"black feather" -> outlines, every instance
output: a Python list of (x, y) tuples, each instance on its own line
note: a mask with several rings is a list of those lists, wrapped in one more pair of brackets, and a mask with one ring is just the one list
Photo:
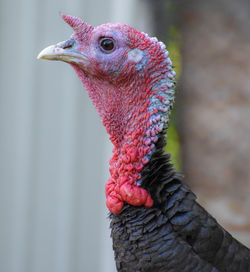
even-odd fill
[(163, 132), (156, 146), (156, 150), (148, 164), (142, 172), (142, 181), (141, 186), (149, 192), (155, 202), (153, 208), (137, 207), (125, 204), (122, 212), (118, 215), (110, 214), (113, 243), (117, 268), (119, 272), (204, 272), (209, 271), (250, 272), (250, 250), (236, 240), (219, 225), (216, 220), (207, 213), (196, 201), (196, 197), (188, 187), (182, 182), (183, 176), (175, 171), (172, 164), (169, 163), (170, 155), (163, 154), (163, 148), (165, 144), (165, 137)]

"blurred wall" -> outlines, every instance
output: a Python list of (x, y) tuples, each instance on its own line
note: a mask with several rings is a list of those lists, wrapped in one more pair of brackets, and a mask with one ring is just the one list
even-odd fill
[(89, 23), (95, 25), (110, 21), (119, 21), (128, 23), (150, 34), (152, 26), (150, 12), (145, 1), (101, 0), (44, 1), (34, 0), (0, 0), (0, 33), (1, 37), (0, 50), (0, 242), (0, 272), (83, 272), (110, 272), (115, 271), (111, 241), (109, 237), (109, 224), (104, 194), (104, 185), (108, 178), (108, 161), (111, 154), (111, 146), (97, 114), (81, 84), (72, 68), (64, 63), (37, 61), (36, 56), (44, 47), (66, 39), (70, 36), (71, 30), (60, 18), (59, 11), (82, 17)]
[(250, 246), (250, 168), (250, 82), (250, 0), (233, 0), (189, 1), (181, 0), (179, 4), (180, 14), (180, 29), (182, 37), (182, 51), (183, 69), (180, 94), (180, 103), (179, 107), (181, 119), (180, 128), (182, 142), (184, 174), (191, 187), (197, 194), (200, 201), (226, 229), (246, 245)]

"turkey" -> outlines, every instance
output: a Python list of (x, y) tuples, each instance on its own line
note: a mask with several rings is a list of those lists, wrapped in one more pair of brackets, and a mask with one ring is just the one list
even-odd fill
[(183, 181), (183, 176), (175, 171), (170, 162), (170, 155), (164, 154), (165, 138), (170, 112), (174, 101), (175, 75), (169, 55), (163, 43), (127, 25), (119, 23), (110, 23), (92, 27), (79, 18), (62, 14), (63, 20), (73, 28), (74, 32), (70, 39), (48, 47), (41, 51), (37, 58), (63, 61), (69, 63), (74, 69), (87, 90), (88, 94), (97, 110), (114, 146), (113, 155), (110, 161), (110, 178), (105, 186), (106, 202), (107, 206), (110, 211), (111, 231), (117, 271), (122, 272), (188, 272), (225, 271), (238, 272), (250, 271), (250, 250), (235, 239), (217, 223), (215, 219), (196, 202), (196, 196)]

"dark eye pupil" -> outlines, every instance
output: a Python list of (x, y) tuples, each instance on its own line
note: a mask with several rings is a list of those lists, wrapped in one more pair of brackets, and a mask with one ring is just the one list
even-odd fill
[(101, 47), (106, 51), (112, 51), (114, 48), (114, 41), (111, 39), (110, 39), (106, 38), (108, 39), (103, 39), (101, 42)]

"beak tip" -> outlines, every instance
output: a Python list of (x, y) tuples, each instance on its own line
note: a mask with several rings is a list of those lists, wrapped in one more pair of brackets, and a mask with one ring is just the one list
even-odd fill
[(37, 59), (50, 59), (48, 60), (54, 59), (56, 55), (55, 50), (55, 46), (53, 45), (51, 46), (49, 46), (45, 48), (37, 55)]
[(42, 59), (43, 57), (42, 53), (41, 55), (42, 52), (40, 52), (37, 56), (36, 58), (38, 59)]
[(85, 62), (90, 60), (87, 57), (76, 51), (72, 50), (72, 48), (64, 48), (61, 44), (66, 42), (60, 42), (62, 43), (57, 43), (59, 44), (49, 46), (44, 49), (37, 55), (37, 59), (54, 60), (62, 61), (70, 63), (79, 62), (79, 60), (85, 61)]

